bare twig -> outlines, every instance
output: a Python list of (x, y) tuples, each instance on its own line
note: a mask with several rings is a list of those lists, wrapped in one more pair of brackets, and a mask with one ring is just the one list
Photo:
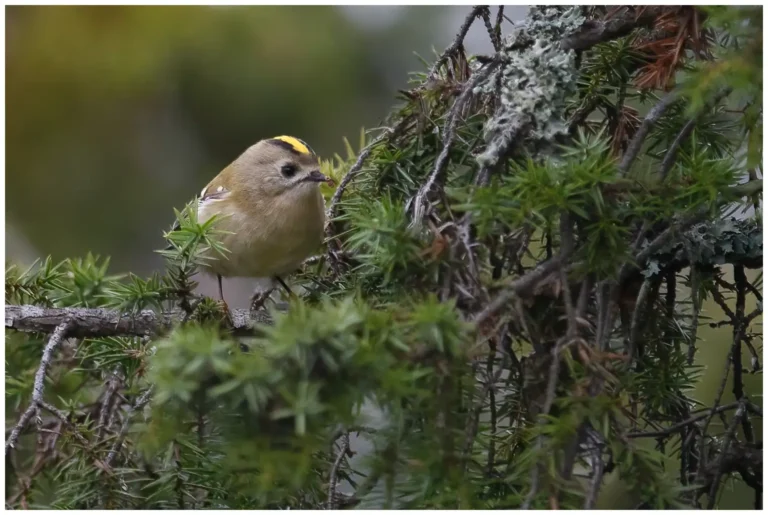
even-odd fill
[(495, 50), (499, 51), (501, 48), (501, 25), (503, 21), (504, 17), (504, 6), (498, 6), (495, 26), (494, 27), (494, 33), (498, 42), (498, 48)]
[[(33, 416), (37, 414), (43, 400), (46, 373), (51, 362), (53, 355), (73, 326), (73, 319), (69, 317), (65, 317), (60, 321), (51, 335), (45, 348), (44, 349), (40, 365), (35, 376), (33, 388), (32, 399), (29, 406), (22, 416), (17, 424), (12, 430), (6, 443), (5, 450), (7, 456), (10, 450), (14, 448), (20, 434)], [(8, 319), (6, 315), (6, 327), (8, 324)]]
[[(496, 30), (492, 24), (490, 17), (490, 9), (486, 6), (485, 8), (481, 9), (480, 14), (482, 18), (489, 36), (493, 45), (495, 51), (499, 52), (501, 49), (500, 33)], [(499, 20), (499, 16), (497, 14), (497, 21)]]
[(718, 408), (725, 390), (731, 366), (731, 360), (733, 353), (733, 348), (731, 348), (726, 359), (723, 373), (716, 397), (711, 409), (709, 411), (702, 429), (702, 434), (706, 434), (710, 423), (715, 414), (719, 413)]
[(463, 48), (463, 42), (472, 24), (478, 16), (481, 16), (483, 12), (488, 12), (488, 6), (474, 6), (463, 22), (458, 33), (449, 47), (444, 51), (433, 65), (428, 74), (428, 78), (436, 77), (440, 67), (446, 63), (450, 57)]
[(490, 373), (493, 367), (491, 357), (489, 357), (486, 382), (474, 408), (468, 427), (465, 434), (465, 442), (463, 452), (463, 459), (465, 463), (469, 460), (476, 437), (478, 428), (480, 415), (486, 396), (493, 392), (496, 384), (507, 367), (509, 355), (505, 353), (503, 356), (501, 365), (491, 377)]
[(65, 425), (70, 430), (78, 441), (85, 446), (88, 447), (90, 444), (88, 440), (69, 419), (65, 413), (52, 405), (44, 401), (40, 401), (39, 406), (43, 409), (49, 412), (58, 418), (64, 426)]
[(336, 501), (337, 491), (336, 493), (338, 472), (343, 461), (350, 449), (349, 433), (345, 431), (341, 436), (342, 442), (341, 446), (330, 472), (329, 481), (328, 499), (327, 504), (329, 510), (336, 510)]
[(715, 477), (713, 478), (709, 492), (707, 509), (712, 510), (716, 502), (716, 494), (723, 472), (723, 464), (732, 441), (735, 436), (736, 429), (738, 425), (745, 413), (745, 408), (743, 403), (739, 403), (739, 407), (728, 428), (722, 448), (718, 457)]
[(691, 331), (689, 336), (689, 340), (687, 358), (687, 363), (690, 367), (693, 365), (695, 356), (699, 319), (701, 308), (701, 302), (699, 292), (699, 274), (694, 265), (692, 265), (690, 269), (691, 294), (693, 314), (692, 313), (691, 327)]
[(112, 372), (107, 380), (107, 384), (103, 396), (97, 427), (97, 439), (100, 439), (108, 423), (113, 407), (113, 399), (123, 380), (119, 376), (120, 371), (119, 367)]
[(589, 510), (593, 509), (598, 496), (599, 491), (605, 470), (605, 464), (602, 458), (602, 446), (597, 444), (593, 452), (593, 460), (592, 477), (590, 481), (589, 490), (584, 503), (584, 510)]
[[(487, 456), (486, 473), (486, 477), (491, 477), (493, 473), (496, 456), (496, 450), (497, 414), (496, 398), (495, 393), (495, 388), (491, 387), (488, 392), (489, 398), (490, 420), (490, 435)], [(493, 371), (493, 365), (496, 355), (496, 343), (489, 341), (490, 350), (487, 363), (486, 376), (488, 379)], [(501, 365), (501, 370), (506, 368), (506, 361), (508, 354), (504, 353), (504, 361)], [(500, 340), (503, 340), (505, 334), (502, 334)], [(503, 332), (506, 333), (507, 323)]]
[(631, 317), (629, 341), (627, 347), (627, 353), (629, 357), (628, 362), (631, 363), (634, 359), (636, 352), (635, 348), (638, 335), (640, 314), (645, 304), (651, 289), (651, 281), (647, 279), (642, 284), (636, 300), (635, 308)]
[(346, 189), (353, 179), (361, 172), (363, 165), (370, 155), (375, 147), (394, 135), (399, 127), (394, 129), (383, 127), (384, 132), (362, 149), (355, 162), (340, 182), (329, 203), (326, 213), (325, 232), (328, 243), (328, 256), (331, 263), (336, 263), (338, 258), (339, 246), (335, 240), (334, 221), (336, 217), (339, 203)]
[(121, 428), (117, 437), (104, 462), (105, 465), (109, 467), (112, 463), (116, 456), (116, 455), (124, 440), (132, 418), (133, 414), (144, 408), (150, 400), (152, 395), (153, 387), (149, 387), (143, 394), (139, 396), (131, 407), (130, 407), (125, 415)]
[(747, 280), (743, 266), (734, 266), (734, 278), (737, 293), (736, 298), (736, 306), (733, 330), (733, 349), (732, 353), (733, 373), (733, 392), (735, 399), (740, 400), (744, 397), (743, 385), (742, 364), (742, 348), (741, 344), (746, 330), (745, 321), (746, 287)]
[(498, 63), (493, 61), (475, 74), (464, 86), (461, 94), (451, 108), (443, 132), (443, 147), (435, 162), (434, 168), (427, 180), (420, 188), (413, 200), (413, 225), (418, 227), (421, 223), (423, 217), (428, 211), (428, 196), (431, 192), (434, 185), (446, 167), (449, 155), (455, 136), (455, 129), (459, 114), (473, 93), (474, 88), (488, 76)]
[(6, 456), (8, 453), (10, 448), (14, 447), (21, 431), (25, 428), (29, 421), (37, 412), (37, 405), (33, 402), (22, 415), (18, 423), (12, 430), (6, 443)]

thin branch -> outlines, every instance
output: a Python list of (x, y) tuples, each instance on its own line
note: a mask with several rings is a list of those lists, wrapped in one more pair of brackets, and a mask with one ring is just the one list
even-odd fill
[(746, 330), (744, 316), (745, 318), (746, 290), (745, 285), (747, 281), (743, 266), (733, 266), (737, 294), (736, 299), (736, 306), (733, 330), (733, 349), (732, 353), (733, 375), (733, 390), (734, 398), (738, 400), (742, 399), (744, 395), (743, 387), (742, 364), (742, 344), (743, 336)]
[[(707, 109), (702, 109), (688, 121), (667, 150), (664, 158), (661, 164), (660, 181), (663, 182), (666, 178), (674, 164), (677, 152), (682, 143), (689, 137), (702, 115)], [(731, 92), (731, 88), (727, 88), (716, 95), (711, 102), (711, 106), (714, 107)]]
[(65, 413), (47, 402), (39, 401), (39, 406), (52, 414), (60, 420), (67, 428), (71, 430), (76, 439), (82, 444), (87, 447), (91, 444), (88, 440), (69, 419)]
[(692, 313), (691, 330), (689, 337), (689, 343), (687, 355), (687, 362), (688, 366), (692, 366), (694, 362), (700, 313), (701, 309), (701, 301), (699, 293), (699, 274), (695, 266), (692, 265), (690, 269), (691, 294), (693, 314)]
[[(65, 317), (58, 324), (51, 335), (43, 353), (40, 365), (36, 373), (33, 388), (32, 399), (30, 405), (24, 413), (17, 424), (12, 430), (5, 447), (6, 457), (10, 450), (14, 448), (21, 432), (25, 427), (29, 421), (38, 411), (43, 399), (46, 374), (54, 353), (62, 343), (63, 339), (67, 336), (74, 324), (73, 318)], [(6, 326), (8, 326), (8, 318), (6, 314)], [(8, 306), (5, 311), (8, 312)]]
[(108, 424), (108, 420), (113, 409), (113, 399), (119, 387), (121, 386), (122, 380), (119, 376), (120, 371), (118, 367), (112, 372), (107, 380), (107, 385), (103, 394), (103, 398), (99, 415), (97, 426), (97, 439), (100, 439), (104, 430)]
[(593, 473), (590, 482), (589, 491), (585, 499), (584, 506), (584, 510), (590, 510), (594, 508), (605, 471), (605, 464), (602, 458), (602, 446), (596, 445), (595, 449), (593, 452)]
[(150, 387), (140, 396), (136, 400), (132, 406), (128, 410), (126, 414), (118, 436), (109, 452), (107, 457), (104, 462), (107, 467), (111, 466), (114, 459), (125, 438), (133, 414), (143, 409), (150, 400), (153, 391), (153, 387)]
[(463, 459), (465, 463), (469, 460), (477, 434), (480, 416), (486, 396), (493, 392), (496, 384), (507, 367), (509, 355), (504, 353), (499, 369), (491, 377), (492, 363), (489, 356), (488, 366), (491, 370), (487, 370), (487, 380), (480, 395), (477, 403), (474, 407), (470, 422), (465, 434), (465, 442), (463, 452)]
[(496, 66), (497, 61), (492, 61), (465, 83), (461, 94), (452, 106), (443, 130), (443, 146), (435, 162), (434, 168), (427, 180), (420, 188), (413, 200), (413, 225), (418, 227), (421, 223), (423, 217), (428, 211), (428, 201), (427, 197), (447, 165), (449, 155), (455, 136), (455, 129), (459, 114), (473, 93), (474, 88), (487, 77)]
[[(549, 413), (554, 402), (556, 393), (557, 381), (560, 371), (560, 354), (563, 348), (572, 342), (580, 339), (577, 335), (577, 328), (576, 315), (573, 304), (567, 275), (564, 265), (565, 258), (573, 252), (574, 245), (571, 221), (568, 213), (564, 211), (561, 215), (560, 225), (561, 235), (561, 247), (558, 255), (560, 259), (559, 268), (564, 289), (563, 295), (568, 319), (568, 329), (566, 335), (557, 341), (552, 348), (546, 395), (539, 418), (541, 424)], [(529, 509), (538, 492), (540, 471), (541, 467), (537, 459), (531, 468), (531, 487), (522, 505), (522, 509)], [(540, 433), (536, 440), (535, 449), (536, 453), (540, 452), (543, 446), (544, 436)]]
[(481, 16), (484, 11), (488, 12), (488, 6), (474, 6), (463, 22), (458, 33), (451, 44), (440, 56), (429, 71), (428, 76), (430, 78), (436, 77), (439, 68), (447, 62), (449, 58), (462, 48), (464, 40), (472, 24), (478, 16)]
[(634, 359), (636, 352), (636, 343), (638, 335), (640, 314), (645, 304), (651, 289), (651, 281), (646, 278), (642, 284), (636, 300), (635, 308), (632, 314), (630, 325), (630, 335), (627, 347), (627, 353), (629, 357), (628, 362), (631, 363)]
[(491, 301), (486, 308), (474, 317), (473, 322), (478, 325), (481, 324), (504, 308), (506, 304), (516, 296), (524, 296), (528, 294), (540, 283), (547, 278), (560, 267), (564, 260), (562, 255), (559, 255), (541, 264), (521, 277), (515, 280)]
[(332, 250), (331, 245), (334, 245), (335, 236), (334, 227), (334, 220), (336, 217), (339, 203), (346, 189), (351, 182), (361, 171), (363, 165), (370, 155), (374, 148), (395, 134), (398, 130), (386, 127), (383, 127), (384, 132), (362, 149), (355, 162), (350, 168), (340, 182), (329, 203), (326, 213), (326, 219), (325, 232), (329, 247), (328, 254), (331, 259), (334, 259), (334, 252), (338, 252), (339, 249)]
[(712, 412), (708, 411), (700, 413), (663, 430), (647, 432), (636, 432), (625, 434), (626, 438), (662, 438), (667, 437), (679, 432), (688, 426), (694, 423), (707, 418), (711, 415), (723, 413), (723, 412), (739, 407), (739, 402), (734, 402), (729, 404), (716, 407)]
[[(330, 201), (326, 216), (328, 224), (336, 215), (337, 205), (344, 193), (346, 188), (351, 181), (361, 170), (364, 163), (375, 147), (381, 143), (394, 133), (394, 129), (383, 127), (384, 132), (362, 149), (355, 162), (341, 181)], [(326, 232), (328, 235), (328, 227), (326, 227)]]
[[(496, 455), (497, 414), (495, 388), (491, 387), (488, 392), (489, 398), (490, 420), (490, 435), (487, 456), (486, 473), (486, 477), (490, 478), (493, 473), (495, 463)], [(486, 377), (489, 377), (493, 371), (493, 364), (496, 354), (496, 344), (489, 340), (489, 344), (490, 350), (487, 364)], [(506, 368), (506, 361), (508, 356), (505, 352), (504, 357), (504, 361), (501, 365), (501, 368)], [(507, 323), (503, 332), (506, 333)], [(502, 334), (501, 341), (504, 337), (504, 334)]]
[(627, 174), (633, 162), (639, 153), (646, 138), (653, 126), (672, 103), (678, 99), (679, 95), (679, 91), (672, 91), (664, 96), (648, 113), (644, 119), (630, 142), (619, 166), (618, 170), (620, 175), (623, 176)]
[[(490, 17), (490, 10), (487, 6), (480, 11), (480, 15), (482, 18), (491, 41), (495, 51), (498, 52), (501, 50), (500, 32), (497, 31), (492, 24)], [(500, 18), (497, 14), (497, 23)]]
[(38, 406), (34, 403), (31, 403), (25, 412), (23, 413), (18, 422), (11, 432), (5, 447), (6, 455), (8, 455), (9, 449), (14, 448), (15, 445), (20, 433), (26, 426), (31, 418), (36, 414)]
[(650, 257), (669, 243), (675, 236), (684, 231), (693, 225), (707, 218), (709, 211), (705, 208), (695, 213), (688, 215), (679, 221), (673, 224), (662, 232), (634, 257), (634, 263), (625, 263), (620, 272), (620, 282), (626, 280), (634, 267), (642, 268)]
[(331, 469), (329, 479), (328, 501), (327, 502), (328, 509), (332, 510), (336, 510), (336, 501), (337, 491), (336, 493), (338, 472), (345, 456), (346, 456), (350, 449), (349, 432), (344, 432), (341, 437), (342, 439), (342, 444), (334, 463)]
[(710, 423), (715, 414), (719, 413), (717, 410), (722, 399), (726, 386), (731, 366), (731, 360), (733, 353), (733, 346), (729, 352), (727, 357), (726, 357), (724, 369), (722, 377), (715, 400), (711, 408), (707, 414), (707, 417), (702, 429), (702, 434), (706, 434)]
[(716, 502), (716, 494), (723, 472), (723, 465), (730, 446), (732, 441), (735, 436), (736, 429), (741, 419), (745, 413), (745, 408), (743, 403), (739, 403), (739, 407), (728, 428), (722, 448), (718, 457), (715, 477), (713, 478), (709, 492), (707, 509), (712, 510)]
[(499, 44), (497, 51), (501, 50), (501, 27), (504, 17), (504, 6), (498, 6), (495, 26), (494, 27), (494, 33)]

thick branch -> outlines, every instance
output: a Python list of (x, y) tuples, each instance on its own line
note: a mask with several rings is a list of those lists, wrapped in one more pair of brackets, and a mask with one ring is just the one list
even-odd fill
[(585, 50), (597, 44), (622, 37), (627, 35), (637, 28), (651, 26), (656, 17), (661, 13), (663, 6), (646, 7), (638, 17), (633, 9), (626, 11), (621, 15), (608, 20), (590, 20), (584, 23), (579, 31), (565, 38), (561, 42), (562, 50)]
[[(185, 313), (181, 311), (158, 313), (148, 310), (142, 311), (135, 315), (122, 314), (117, 311), (99, 308), (45, 308), (28, 305), (7, 305), (6, 310), (5, 328), (19, 331), (48, 333), (53, 331), (65, 321), (71, 319), (71, 325), (67, 336), (74, 337), (140, 336), (159, 334), (167, 331), (177, 324), (181, 323), (185, 317)], [(252, 318), (247, 310), (232, 310), (230, 314), (234, 326), (232, 331), (237, 335), (251, 335), (259, 324), (271, 324), (271, 317), (261, 311)]]

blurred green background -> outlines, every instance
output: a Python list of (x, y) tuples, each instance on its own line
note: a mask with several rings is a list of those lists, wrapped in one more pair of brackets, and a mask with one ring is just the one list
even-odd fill
[[(343, 149), (344, 135), (356, 143), (361, 127), (375, 127), (388, 113), (398, 88), (407, 87), (408, 72), (425, 69), (415, 53), (431, 61), (434, 50), (447, 46), (470, 7), (334, 7), (270, 7), (266, 6), (224, 7), (127, 6), (121, 7), (6, 7), (7, 256), (25, 262), (50, 253), (56, 258), (84, 255), (88, 251), (112, 257), (112, 270), (143, 274), (162, 267), (162, 259), (152, 251), (163, 246), (162, 233), (173, 220), (173, 207), (179, 208), (250, 144), (262, 138), (289, 133), (307, 141), (323, 158)], [(469, 51), (486, 51), (491, 48), (481, 26), (474, 28), (468, 41)], [(520, 20), (527, 9), (521, 6), (508, 8), (507, 15)]]
[[(163, 247), (162, 233), (173, 221), (173, 207), (180, 208), (248, 145), (263, 138), (287, 133), (306, 140), (323, 158), (342, 151), (344, 135), (355, 144), (361, 127), (375, 127), (388, 113), (398, 88), (407, 87), (408, 72), (425, 69), (415, 53), (428, 60), (449, 44), (470, 7), (260, 7), (27, 7), (6, 7), (6, 257), (24, 264), (51, 253), (56, 259), (86, 255), (88, 251), (112, 257), (112, 271), (147, 274), (164, 266), (154, 250)], [(729, 329), (701, 327), (697, 363), (706, 368), (694, 397), (707, 404), (713, 401), (731, 340)], [(244, 305), (253, 289), (250, 281), (230, 280), (224, 287), (231, 306)], [(619, 488), (606, 488), (602, 506), (632, 508), (633, 496)], [(490, 45), (481, 23), (471, 29), (466, 45), (469, 52), (490, 52)], [(744, 487), (726, 494), (728, 507), (749, 508), (752, 501)], [(762, 374), (745, 377), (748, 394), (762, 406)], [(505, 12), (512, 21), (524, 18), (526, 6), (507, 6)], [(719, 308), (710, 301), (704, 311), (719, 320)], [(201, 290), (212, 295), (214, 283), (201, 277)], [(723, 402), (731, 400), (729, 385)]]

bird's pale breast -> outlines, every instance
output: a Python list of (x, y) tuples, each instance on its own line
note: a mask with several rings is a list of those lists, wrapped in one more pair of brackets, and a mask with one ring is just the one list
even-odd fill
[(319, 190), (315, 185), (308, 184), (306, 188), (300, 188), (270, 202), (267, 208), (251, 206), (239, 210), (236, 203), (201, 205), (199, 213), (200, 222), (205, 221), (215, 212), (220, 212), (221, 217), (215, 228), (232, 233), (223, 235), (220, 240), (229, 251), (226, 258), (215, 258), (208, 267), (211, 272), (224, 276), (247, 277), (271, 277), (290, 273), (298, 269), (303, 261), (317, 251), (323, 240), (324, 212), (324, 202)]

